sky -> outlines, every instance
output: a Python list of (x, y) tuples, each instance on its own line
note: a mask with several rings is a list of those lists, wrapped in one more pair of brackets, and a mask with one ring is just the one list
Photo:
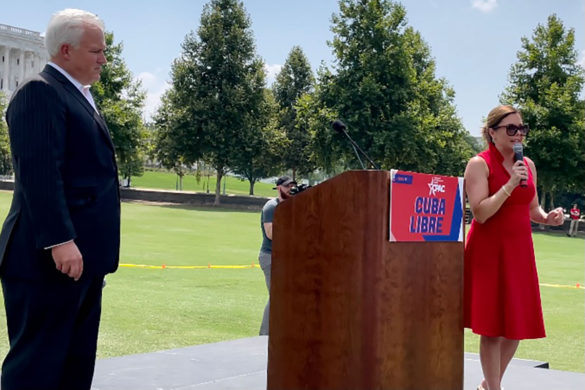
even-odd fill
[[(406, 8), (408, 25), (419, 31), (427, 44), (436, 63), (436, 77), (445, 78), (454, 91), (457, 113), (467, 130), (474, 136), (479, 136), (483, 119), (492, 108), (499, 104), (499, 97), (508, 84), (509, 69), (516, 61), (522, 37), (531, 38), (538, 24), (545, 24), (549, 15), (556, 14), (567, 28), (574, 28), (576, 35), (576, 48), (579, 54), (579, 63), (585, 67), (585, 0), (404, 0), (400, 3)], [(19, 1), (5, 0), (0, 8), (0, 23), (43, 33), (53, 12), (66, 8), (80, 8), (96, 13), (105, 21), (107, 31), (114, 32), (114, 42), (123, 42), (122, 56), (135, 78), (140, 79), (147, 94), (145, 116), (148, 120), (159, 104), (160, 97), (169, 86), (171, 64), (181, 53), (181, 44), (189, 31), (197, 32), (203, 7), (209, 1), (195, 0), (68, 0), (29, 0)], [(251, 19), (257, 54), (265, 61), (270, 86), (293, 46), (300, 45), (315, 72), (322, 63), (332, 69), (334, 57), (327, 43), (334, 38), (330, 30), (332, 14), (339, 13), (338, 0), (244, 0), (244, 6)]]

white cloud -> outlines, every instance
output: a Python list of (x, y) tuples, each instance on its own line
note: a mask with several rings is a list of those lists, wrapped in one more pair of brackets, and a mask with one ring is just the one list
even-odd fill
[(269, 86), (274, 82), (277, 75), (281, 70), (283, 66), (278, 64), (264, 64), (264, 69), (267, 75), (267, 85)]
[(497, 7), (497, 0), (473, 0), (472, 5), (473, 8), (477, 9), (482, 12), (486, 13), (490, 12)]
[(142, 82), (142, 87), (146, 90), (147, 94), (144, 104), (143, 116), (146, 121), (150, 121), (153, 115), (159, 107), (161, 98), (164, 93), (170, 86), (167, 82), (155, 74), (148, 72), (142, 72), (136, 78)]

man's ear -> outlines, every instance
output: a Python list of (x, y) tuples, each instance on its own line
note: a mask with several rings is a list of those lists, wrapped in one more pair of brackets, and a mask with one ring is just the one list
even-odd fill
[(71, 55), (71, 48), (72, 48), (70, 44), (65, 43), (60, 46), (59, 51), (60, 55), (65, 59), (69, 59)]

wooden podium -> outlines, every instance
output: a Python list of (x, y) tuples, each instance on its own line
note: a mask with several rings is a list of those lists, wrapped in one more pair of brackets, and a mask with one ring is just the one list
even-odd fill
[(463, 242), (389, 242), (389, 195), (390, 173), (386, 171), (349, 171), (294, 196), (277, 207), (273, 225), (273, 243), (270, 322), (268, 349), (267, 388), (276, 390), (299, 389), (336, 389), (455, 390), (463, 388), (463, 324), (462, 301), (463, 277)]

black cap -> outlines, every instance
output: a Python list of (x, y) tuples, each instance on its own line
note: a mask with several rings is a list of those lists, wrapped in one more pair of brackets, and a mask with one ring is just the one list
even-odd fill
[(281, 185), (286, 186), (292, 183), (297, 184), (297, 182), (290, 177), (288, 176), (282, 176), (278, 178), (276, 182), (276, 187), (273, 187), (273, 189), (276, 189), (278, 185), (279, 186)]

